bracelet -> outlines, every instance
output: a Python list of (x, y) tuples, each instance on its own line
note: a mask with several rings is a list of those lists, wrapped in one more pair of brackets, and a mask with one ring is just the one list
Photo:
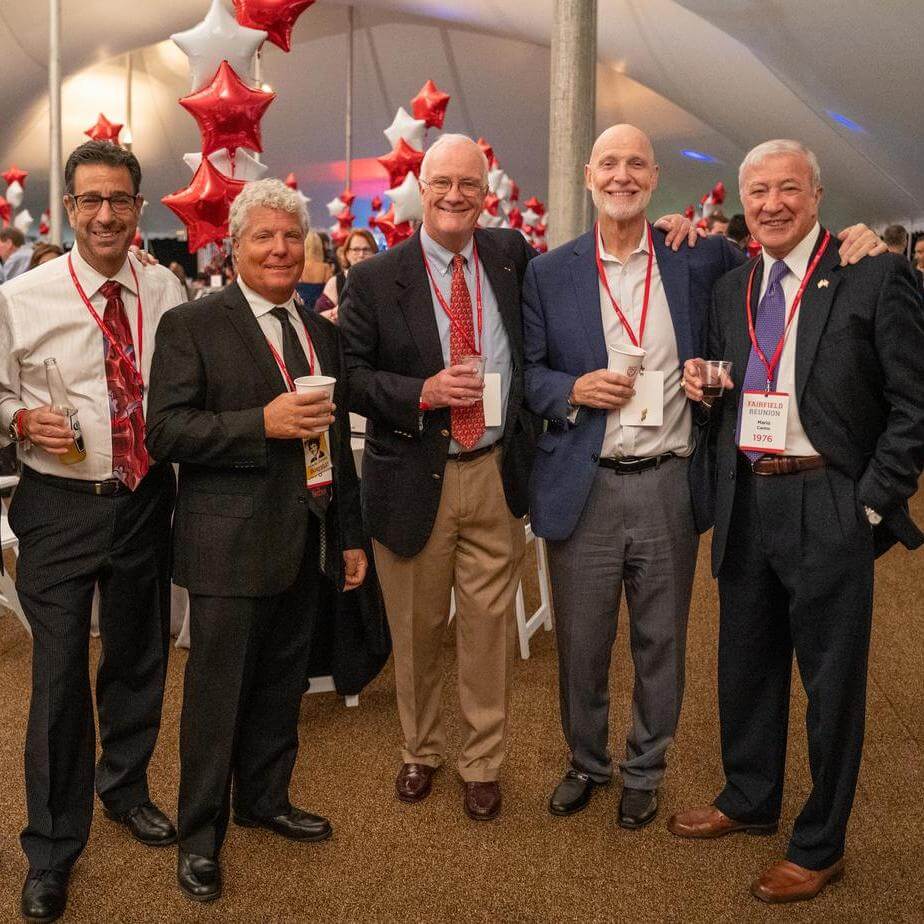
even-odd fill
[(424, 412), (432, 410), (432, 406), (428, 403), (424, 401), (422, 397), (418, 401), (418, 411)]
[(17, 442), (21, 442), (25, 440), (26, 436), (23, 424), (23, 419), (27, 409), (20, 409), (13, 414), (13, 421), (17, 437)]

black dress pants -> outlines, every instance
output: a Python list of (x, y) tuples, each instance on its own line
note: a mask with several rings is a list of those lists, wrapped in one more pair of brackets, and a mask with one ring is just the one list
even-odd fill
[(285, 592), (269, 597), (219, 597), (190, 594), (190, 651), (186, 669), (180, 739), (180, 776), (178, 826), (180, 850), (212, 858), (218, 857), (229, 820), (232, 780), (235, 808), (249, 817), (270, 818), (289, 811), (288, 789), (298, 749), (298, 718), (306, 677), (312, 631), (317, 609), (320, 577), (318, 522), (312, 518), (299, 575)]
[[(163, 605), (169, 598), (169, 533), (175, 489), (173, 470), (168, 464), (153, 467), (135, 491), (106, 497), (74, 491), (26, 469), (11, 504), (10, 523), (19, 540), (20, 551), (15, 584), (33, 633), (32, 691), (25, 750), (25, 768), (28, 822), (20, 838), (31, 868), (68, 870), (87, 843), (92, 818), (94, 779), (97, 791), (106, 808), (121, 814), (148, 799), (147, 768), (160, 727), (170, 615)], [(96, 695), (102, 752), (94, 774), (95, 736), (88, 654), (92, 599), (97, 582), (100, 589), (100, 630), (102, 649), (96, 676)]]
[(726, 786), (714, 804), (729, 817), (742, 821), (769, 822), (779, 817), (784, 781), (793, 651), (808, 700), (806, 723), (812, 790), (794, 826), (786, 858), (809, 869), (824, 869), (843, 856), (846, 830), (854, 796), (864, 735), (867, 664), (871, 621), (874, 556), (872, 531), (856, 495), (855, 482), (831, 468), (781, 476), (757, 476), (739, 464), (732, 520), (720, 577), (719, 699), (722, 747)]

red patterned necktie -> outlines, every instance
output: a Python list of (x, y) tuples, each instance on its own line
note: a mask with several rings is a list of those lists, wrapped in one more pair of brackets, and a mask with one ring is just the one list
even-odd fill
[[(452, 366), (458, 364), (464, 356), (474, 354), (475, 338), (471, 299), (463, 270), (465, 260), (459, 253), (453, 256), (453, 272), (451, 286), (450, 312), (454, 322), (450, 326), (450, 358)], [(484, 404), (480, 401), (471, 407), (451, 407), (451, 431), (453, 439), (465, 450), (471, 450), (481, 439), (485, 432)]]
[[(112, 432), (112, 466), (114, 475), (131, 490), (135, 489), (148, 471), (150, 462), (145, 443), (145, 423), (143, 413), (143, 394), (134, 366), (128, 368), (114, 345), (104, 336), (104, 354)], [(128, 360), (135, 364), (135, 352), (131, 333), (121, 295), (122, 284), (109, 280), (100, 289), (106, 300), (104, 323)]]

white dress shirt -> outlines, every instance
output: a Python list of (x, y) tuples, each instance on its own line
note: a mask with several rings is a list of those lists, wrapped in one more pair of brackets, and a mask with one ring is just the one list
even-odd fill
[[(642, 348), (646, 350), (644, 369), (664, 372), (664, 405), (663, 424), (659, 427), (621, 426), (619, 409), (608, 413), (601, 456), (612, 458), (656, 456), (669, 451), (685, 457), (693, 450), (691, 410), (680, 385), (682, 373), (673, 323), (656, 258), (653, 259), (648, 312)], [(648, 260), (647, 224), (637, 247), (623, 262), (605, 251), (601, 233), (597, 233), (597, 245), (611, 293), (637, 336), (640, 328)], [(631, 345), (631, 341), (612, 305), (602, 281), (598, 281), (602, 322), (607, 345)]]
[[(799, 319), (803, 309), (800, 305), (787, 332), (777, 374), (776, 390), (790, 396), (786, 435), (785, 455), (800, 456), (814, 456), (818, 453), (803, 429), (796, 399), (795, 365)], [(814, 246), (820, 234), (820, 225), (816, 222), (810, 233), (783, 258), (789, 270), (780, 282), (785, 296), (787, 319), (792, 304), (807, 270)], [(758, 301), (765, 293), (773, 266), (778, 261), (763, 250), (764, 267)]]
[[(0, 445), (8, 445), (8, 428), (16, 411), (50, 405), (44, 359), (55, 357), (79, 420), (87, 456), (83, 462), (65, 466), (57, 457), (32, 444), (18, 445), (21, 462), (44, 474), (94, 481), (113, 478), (111, 424), (104, 356), (106, 339), (73, 285), (66, 255), (42, 265), (0, 286)], [(123, 285), (122, 297), (145, 387), (144, 409), (157, 325), (164, 312), (187, 300), (176, 277), (163, 266), (144, 266), (129, 256), (113, 279)], [(82, 258), (76, 245), (71, 252), (75, 275), (102, 320), (107, 300), (99, 290), (109, 277), (102, 276)], [(140, 288), (143, 335), (139, 344), (138, 295), (130, 264), (134, 266)]]
[[(255, 317), (263, 333), (281, 358), (283, 354), (283, 341), (280, 321), (270, 313), (277, 305), (263, 297), (247, 286), (239, 274), (237, 282)], [(308, 337), (304, 323), (296, 310), (293, 293), (291, 297), (279, 307), (284, 307), (288, 313), (307, 361), (314, 355), (313, 375), (323, 375), (317, 354), (312, 352), (313, 347), (309, 349)]]

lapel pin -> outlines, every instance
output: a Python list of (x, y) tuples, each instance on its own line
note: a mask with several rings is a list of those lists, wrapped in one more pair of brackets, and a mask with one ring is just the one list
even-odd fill
[(827, 288), (829, 285), (829, 280), (825, 278), (819, 280), (817, 286), (820, 290), (822, 288)]
[(512, 267), (508, 265), (504, 265), (504, 267), (505, 271), (512, 272)]

